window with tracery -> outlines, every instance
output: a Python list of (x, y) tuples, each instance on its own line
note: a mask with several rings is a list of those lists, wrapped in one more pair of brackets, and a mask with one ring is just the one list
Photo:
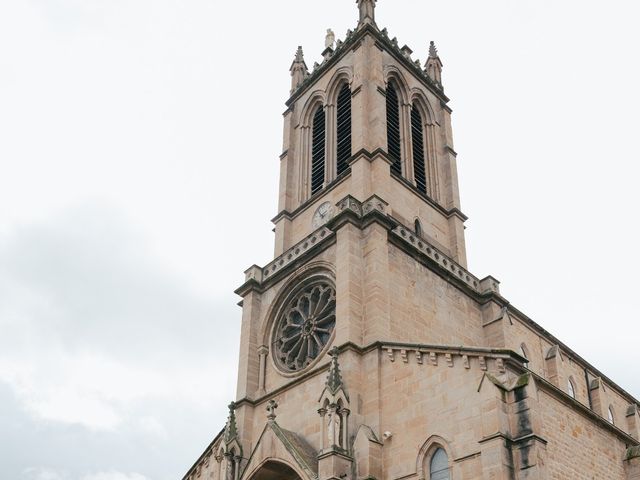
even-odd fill
[(273, 343), (275, 348), (277, 362), (282, 369), (291, 372), (296, 372), (304, 369), (314, 360), (318, 358), (329, 342), (336, 323), (336, 299), (335, 288), (326, 281), (320, 281), (305, 288), (294, 296), (287, 304), (280, 314), (275, 327)]

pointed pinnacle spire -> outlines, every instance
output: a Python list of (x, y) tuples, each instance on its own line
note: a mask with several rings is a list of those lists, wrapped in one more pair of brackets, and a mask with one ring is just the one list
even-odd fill
[(229, 414), (226, 425), (225, 424), (224, 439), (225, 443), (229, 443), (237, 437), (237, 428), (235, 412), (236, 405), (234, 401), (229, 404)]
[(432, 41), (430, 42), (429, 53), (429, 58), (438, 58), (438, 54), (436, 46), (434, 41)]
[(336, 394), (344, 386), (340, 371), (338, 360), (339, 349), (335, 346), (329, 353), (332, 359), (326, 383), (326, 386), (332, 394)]
[(429, 48), (429, 56), (426, 62), (424, 71), (436, 84), (442, 88), (442, 69), (443, 65), (439, 57), (437, 49), (434, 41), (431, 41)]
[(375, 9), (377, 0), (356, 0), (359, 10), (359, 21), (358, 25), (359, 27), (365, 24), (369, 24), (376, 25), (375, 20)]
[(295, 58), (290, 68), (292, 78), (292, 82), (291, 93), (293, 93), (307, 77), (309, 73), (308, 69), (304, 60), (304, 55), (302, 47), (298, 46), (295, 56)]

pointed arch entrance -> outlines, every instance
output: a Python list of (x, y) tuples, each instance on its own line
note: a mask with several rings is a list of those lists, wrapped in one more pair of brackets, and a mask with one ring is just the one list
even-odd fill
[(271, 459), (262, 464), (247, 480), (302, 480), (301, 476), (290, 466), (283, 462)]

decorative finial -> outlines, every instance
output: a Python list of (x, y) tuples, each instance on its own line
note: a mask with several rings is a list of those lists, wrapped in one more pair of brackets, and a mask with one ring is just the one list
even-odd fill
[(325, 48), (333, 48), (333, 46), (335, 42), (335, 33), (331, 30), (333, 29), (327, 29), (327, 32), (325, 40)]
[(276, 417), (276, 415), (275, 411), (278, 407), (278, 402), (273, 399), (271, 399), (268, 403), (266, 409), (268, 413), (267, 417), (269, 421), (274, 421)]
[(431, 40), (429, 48), (429, 56), (426, 62), (424, 71), (431, 80), (438, 86), (442, 89), (442, 77), (441, 79), (442, 69), (443, 65), (439, 57), (437, 49), (433, 40), (432, 42)]
[(299, 46), (296, 52), (294, 60), (290, 68), (292, 78), (292, 82), (291, 93), (293, 93), (308, 76), (309, 72), (304, 60), (304, 56), (303, 51), (301, 46)]
[(358, 27), (359, 27), (365, 24), (371, 24), (375, 25), (375, 12), (376, 0), (357, 0), (360, 15)]
[(224, 439), (226, 443), (229, 443), (237, 437), (237, 429), (235, 412), (236, 406), (235, 402), (231, 402), (228, 407), (229, 409), (229, 415), (225, 426)]
[(432, 41), (430, 42), (429, 53), (429, 58), (434, 58), (434, 59), (438, 57), (438, 54), (436, 46), (434, 41)]
[(336, 394), (341, 387), (343, 387), (343, 381), (342, 379), (338, 361), (339, 350), (338, 347), (333, 347), (329, 353), (332, 358), (328, 376), (326, 382), (326, 386), (332, 394)]

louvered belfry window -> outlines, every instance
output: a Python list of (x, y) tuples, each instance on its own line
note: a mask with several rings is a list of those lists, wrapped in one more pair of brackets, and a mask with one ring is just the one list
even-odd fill
[(393, 85), (389, 84), (386, 91), (387, 128), (388, 153), (392, 162), (391, 171), (402, 176), (401, 155), (400, 128), (399, 102), (397, 93)]
[(346, 83), (341, 89), (338, 96), (337, 107), (337, 175), (339, 175), (348, 169), (348, 163), (352, 153), (351, 148), (351, 92), (349, 87)]
[(413, 152), (414, 174), (417, 189), (421, 192), (425, 194), (427, 193), (427, 182), (426, 178), (424, 133), (422, 116), (416, 105), (414, 103), (411, 113), (412, 148)]
[(312, 154), (311, 177), (311, 193), (312, 195), (323, 188), (325, 179), (325, 118), (325, 113), (322, 105), (320, 105), (314, 114), (312, 128)]

